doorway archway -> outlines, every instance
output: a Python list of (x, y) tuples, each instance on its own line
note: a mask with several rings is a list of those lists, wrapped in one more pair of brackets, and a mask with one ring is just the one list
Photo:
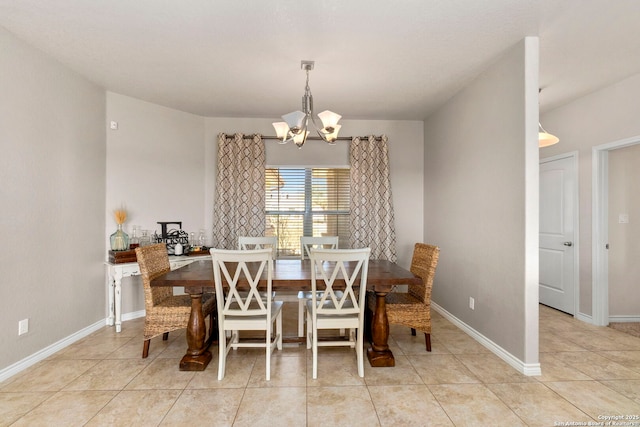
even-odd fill
[(629, 138), (592, 147), (592, 211), (593, 215), (592, 228), (592, 302), (593, 324), (600, 326), (606, 326), (609, 322), (609, 302), (608, 263), (608, 245), (609, 241), (608, 228), (609, 215), (608, 210), (608, 159), (610, 151), (634, 145), (640, 144), (640, 135)]

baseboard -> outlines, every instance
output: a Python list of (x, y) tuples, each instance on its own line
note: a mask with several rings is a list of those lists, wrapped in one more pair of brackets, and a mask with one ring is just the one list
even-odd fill
[(578, 320), (585, 322), (589, 324), (594, 324), (593, 316), (578, 312), (574, 317)]
[(609, 316), (609, 323), (625, 323), (636, 322), (640, 322), (640, 315), (629, 315), (625, 316), (617, 315), (612, 315), (614, 316)]
[(1, 382), (26, 369), (81, 339), (104, 327), (105, 320), (101, 320), (76, 332), (17, 362), (1, 370), (0, 371), (0, 382)]
[(122, 321), (126, 321), (131, 320), (142, 317), (145, 317), (147, 311), (143, 310), (138, 310), (140, 311), (131, 312), (122, 314)]
[(449, 321), (469, 335), (500, 358), (522, 374), (528, 376), (541, 376), (541, 367), (539, 363), (529, 364), (525, 363), (495, 343), (466, 324), (437, 304), (432, 301), (431, 305), (433, 309), (444, 317)]

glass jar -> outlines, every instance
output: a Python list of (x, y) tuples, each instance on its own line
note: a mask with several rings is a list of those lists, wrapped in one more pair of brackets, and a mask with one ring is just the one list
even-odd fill
[(140, 246), (139, 233), (138, 231), (140, 227), (136, 225), (134, 225), (132, 229), (131, 236), (129, 240), (129, 249), (134, 249), (139, 246)]
[(122, 224), (118, 224), (118, 229), (110, 237), (110, 242), (111, 250), (116, 251), (123, 251), (129, 249), (129, 236), (122, 229)]
[(142, 246), (146, 246), (151, 244), (151, 239), (150, 235), (149, 230), (141, 230), (141, 236), (139, 240), (139, 245)]

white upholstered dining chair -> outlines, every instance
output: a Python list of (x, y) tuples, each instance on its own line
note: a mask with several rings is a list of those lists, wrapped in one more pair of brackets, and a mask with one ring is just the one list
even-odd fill
[[(265, 348), (266, 362), (266, 380), (270, 380), (270, 359), (274, 348), (282, 349), (282, 302), (272, 300), (272, 286), (273, 262), (271, 248), (251, 250), (231, 250), (211, 249), (218, 314), (219, 338), (219, 357), (218, 380), (222, 380), (225, 374), (226, 356), (231, 348), (246, 347), (254, 347)], [(265, 342), (241, 342), (239, 335), (240, 330), (265, 330)], [(266, 290), (266, 298), (262, 298), (258, 288), (260, 278), (265, 271), (267, 283)], [(226, 332), (230, 330), (230, 338), (226, 337)], [(276, 327), (275, 335), (273, 335), (274, 322)]]
[(272, 259), (276, 259), (277, 249), (277, 236), (238, 236), (238, 249), (242, 250), (261, 249), (268, 248), (272, 249)]
[[(307, 347), (312, 348), (313, 366), (312, 371), (313, 379), (317, 379), (318, 351), (318, 346), (349, 346), (356, 349), (358, 375), (364, 378), (364, 352), (363, 348), (364, 322), (364, 312), (366, 301), (366, 288), (370, 247), (361, 249), (314, 249), (310, 250), (312, 263), (311, 276), (312, 294), (310, 299), (307, 303)], [(348, 339), (330, 340), (318, 340), (318, 331), (325, 329), (340, 329), (342, 328), (351, 329)], [(344, 287), (343, 291), (337, 292), (335, 287)], [(354, 268), (347, 268), (348, 263), (352, 264)]]
[[(238, 236), (238, 250), (246, 250), (265, 249), (270, 248), (272, 251), (272, 259), (275, 259), (277, 254), (277, 236)], [(266, 298), (266, 292), (262, 291), (260, 293), (264, 301)], [(275, 292), (271, 292), (272, 298), (275, 298), (276, 294)]]
[[(315, 248), (318, 249), (337, 249), (339, 242), (339, 236), (300, 236), (301, 252), (301, 259), (303, 260), (310, 257), (310, 250)], [(311, 292), (307, 291), (299, 291), (297, 296), (298, 300), (298, 337), (304, 337), (304, 325), (306, 317), (305, 313), (307, 301), (311, 300)], [(342, 330), (340, 334), (344, 334), (344, 330)]]

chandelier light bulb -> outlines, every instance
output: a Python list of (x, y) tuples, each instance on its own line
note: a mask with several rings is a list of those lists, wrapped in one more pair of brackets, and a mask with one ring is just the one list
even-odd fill
[(286, 122), (275, 122), (271, 124), (274, 126), (276, 132), (277, 138), (283, 140), (279, 143), (283, 144), (288, 142), (287, 135), (288, 137), (289, 127)]
[(339, 131), (342, 125), (336, 124), (333, 128), (332, 132), (325, 135), (326, 140), (329, 144), (334, 145), (336, 140), (338, 136)]
[(322, 122), (323, 126), (322, 133), (333, 134), (334, 130), (342, 116), (328, 110), (326, 110), (318, 114), (318, 116)]
[(302, 147), (306, 140), (309, 132), (305, 130), (304, 133), (301, 133), (293, 136), (293, 141), (298, 148), (302, 148)]
[(295, 111), (281, 116), (288, 126), (291, 133), (295, 135), (298, 135), (302, 133), (307, 115), (301, 111)]

